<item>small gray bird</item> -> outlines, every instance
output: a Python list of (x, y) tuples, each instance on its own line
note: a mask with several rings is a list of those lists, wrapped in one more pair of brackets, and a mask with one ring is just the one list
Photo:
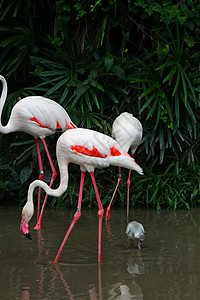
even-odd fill
[(144, 240), (145, 236), (145, 231), (143, 225), (135, 221), (131, 221), (133, 222), (128, 223), (126, 230), (127, 237), (128, 236), (131, 240), (131, 246), (133, 246), (133, 242), (134, 238), (138, 239), (138, 248), (141, 249), (141, 244)]

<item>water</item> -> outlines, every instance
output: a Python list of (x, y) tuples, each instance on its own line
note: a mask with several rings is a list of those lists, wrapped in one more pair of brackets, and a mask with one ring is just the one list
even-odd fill
[(53, 263), (57, 251), (74, 214), (74, 210), (68, 209), (45, 209), (42, 230), (38, 231), (33, 229), (36, 222), (35, 215), (29, 224), (32, 237), (31, 241), (25, 238), (19, 230), (21, 215), (21, 208), (15, 207), (0, 207), (1, 220), (0, 228), (0, 299), (92, 299), (109, 299), (145, 299), (149, 300), (162, 299), (200, 299), (199, 283), (200, 279), (200, 262), (199, 258), (200, 240), (200, 209), (195, 209), (188, 211), (181, 210), (176, 212), (164, 211), (159, 212), (148, 210), (130, 210), (130, 220), (140, 221), (144, 226), (146, 231), (145, 240), (140, 251), (136, 246), (131, 248), (130, 243), (125, 234), (126, 224), (126, 210), (111, 209), (111, 218), (109, 222), (103, 221), (102, 240), (102, 264), (97, 264), (97, 241), (98, 223), (97, 210), (88, 211), (83, 208), (81, 217), (76, 224), (63, 250), (58, 264)]

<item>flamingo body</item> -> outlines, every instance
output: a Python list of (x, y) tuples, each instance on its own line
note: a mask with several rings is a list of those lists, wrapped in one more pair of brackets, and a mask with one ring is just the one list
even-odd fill
[(95, 168), (104, 168), (110, 165), (122, 166), (126, 168), (130, 166), (140, 174), (144, 174), (142, 170), (129, 155), (129, 154), (125, 152), (115, 140), (108, 136), (104, 134), (91, 130), (80, 128), (75, 131), (71, 130), (65, 133), (60, 137), (58, 141), (57, 152), (57, 157), (64, 156), (64, 159), (69, 162), (80, 165), (82, 170), (90, 172), (93, 172)]
[(131, 114), (126, 112), (124, 112), (117, 117), (113, 123), (112, 128), (112, 137), (117, 141), (124, 151), (128, 152), (130, 147), (132, 155), (134, 154), (142, 138), (143, 129), (141, 124), (140, 121)]
[(101, 261), (101, 231), (102, 225), (103, 209), (96, 185), (93, 172), (95, 168), (104, 168), (110, 165), (120, 166), (137, 171), (139, 174), (143, 174), (141, 167), (137, 165), (133, 158), (131, 158), (129, 154), (125, 152), (115, 140), (108, 136), (89, 129), (78, 128), (67, 131), (60, 136), (57, 142), (56, 152), (60, 173), (60, 186), (56, 189), (51, 189), (47, 184), (40, 180), (36, 180), (29, 186), (27, 203), (25, 205), (22, 211), (21, 231), (28, 237), (30, 238), (30, 234), (28, 228), (28, 223), (33, 215), (34, 211), (33, 202), (33, 191), (38, 186), (43, 188), (48, 195), (59, 197), (67, 190), (68, 184), (68, 164), (72, 163), (80, 165), (81, 171), (81, 180), (78, 203), (78, 207), (71, 225), (70, 226), (62, 243), (54, 262), (57, 262), (66, 241), (73, 227), (81, 214), (81, 205), (84, 180), (84, 175), (86, 171), (90, 172), (96, 195), (99, 208), (98, 214), (99, 218), (99, 253), (98, 260)]
[[(24, 98), (15, 104), (13, 108), (8, 122), (6, 126), (2, 125), (1, 120), (0, 123), (0, 133), (7, 134), (13, 132), (21, 131), (27, 133), (31, 135), (35, 138), (38, 157), (40, 173), (39, 178), (42, 179), (44, 178), (44, 174), (40, 152), (39, 142), (38, 137), (42, 140), (51, 166), (52, 172), (52, 176), (51, 180), (50, 185), (51, 186), (57, 175), (50, 155), (45, 141), (45, 137), (55, 133), (55, 131), (59, 130), (64, 131), (68, 129), (76, 128), (76, 126), (71, 120), (69, 116), (62, 106), (50, 99), (39, 96), (30, 96)], [(4, 77), (0, 74), (0, 80), (3, 86), (0, 101), (0, 120), (2, 114), (3, 109), (7, 96), (7, 83)], [(38, 220), (39, 218), (40, 204), (40, 200), (41, 190), (39, 190), (38, 199)], [(41, 221), (38, 225), (37, 229), (41, 228)], [(47, 197), (46, 195), (44, 202), (46, 204)]]
[[(15, 104), (11, 112), (10, 118), (6, 126), (3, 126), (0, 121), (0, 133), (7, 134), (13, 132), (20, 131), (25, 132), (31, 135), (35, 138), (44, 138), (49, 135), (53, 134), (57, 130), (62, 130), (64, 131), (68, 129), (76, 128), (76, 126), (71, 120), (69, 116), (62, 106), (50, 99), (39, 96), (30, 96), (24, 98)], [(4, 77), (0, 74), (0, 80), (3, 85), (0, 101), (0, 117), (1, 117), (6, 98), (7, 98), (7, 83)]]
[[(128, 152), (130, 148), (130, 150), (132, 155), (133, 156), (142, 138), (143, 130), (140, 121), (131, 114), (126, 112), (124, 112), (117, 117), (113, 123), (112, 128), (112, 136), (118, 143), (124, 151)], [(121, 170), (119, 167), (119, 172), (118, 181), (112, 197), (109, 205), (107, 208), (106, 216), (106, 220), (110, 219), (110, 215), (111, 205), (113, 200), (119, 184), (121, 180)], [(127, 218), (129, 215), (129, 196), (130, 178), (131, 170), (129, 170), (129, 174), (127, 182)]]
[(71, 129), (76, 127), (72, 122), (66, 111), (59, 104), (52, 100), (39, 96), (30, 96), (23, 99), (16, 103), (12, 110), (10, 118), (8, 123), (5, 127), (7, 133), (15, 131), (22, 131), (27, 133), (31, 135), (35, 138), (43, 138), (50, 135), (54, 134), (58, 130), (64, 131), (67, 129)]

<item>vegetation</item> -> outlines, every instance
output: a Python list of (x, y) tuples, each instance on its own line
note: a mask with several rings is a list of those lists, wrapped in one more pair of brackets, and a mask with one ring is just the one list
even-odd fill
[[(110, 135), (113, 120), (123, 111), (127, 111), (139, 118), (143, 125), (144, 132), (142, 142), (135, 155), (136, 161), (144, 168), (145, 174), (143, 177), (133, 173), (130, 193), (132, 206), (143, 205), (157, 209), (164, 207), (175, 209), (182, 207), (188, 208), (199, 205), (199, 143), (200, 70), (199, 66), (200, 56), (199, 46), (200, 8), (198, 1), (187, 0), (174, 2), (170, 0), (157, 1), (145, 0), (108, 1), (98, 0), (91, 1), (77, 0), (42, 1), (38, 2), (27, 0), (8, 1), (2, 0), (0, 6), (0, 73), (7, 78), (9, 94), (1, 121), (5, 124), (9, 118), (12, 107), (20, 97), (37, 94), (43, 95), (57, 101), (65, 108), (76, 125), (82, 127), (92, 128)], [(1, 198), (17, 198), (20, 203), (25, 203), (28, 184), (37, 177), (37, 157), (33, 138), (21, 133), (14, 133), (7, 136), (1, 136), (0, 181)], [(104, 204), (110, 200), (114, 187), (117, 169), (112, 167), (105, 170), (96, 171), (98, 185), (107, 189), (100, 189)], [(68, 192), (59, 199), (51, 199), (51, 205), (75, 205), (74, 198), (78, 194), (79, 170), (78, 166), (71, 166), (70, 179)], [(120, 187), (115, 203), (124, 207), (126, 196), (126, 177), (127, 171), (123, 169), (123, 183)], [(94, 194), (90, 187), (90, 180), (86, 181), (84, 204), (88, 206), (96, 205)], [(46, 139), (54, 158), (57, 134)], [(43, 160), (46, 167), (45, 182), (50, 180), (50, 168), (44, 155)]]

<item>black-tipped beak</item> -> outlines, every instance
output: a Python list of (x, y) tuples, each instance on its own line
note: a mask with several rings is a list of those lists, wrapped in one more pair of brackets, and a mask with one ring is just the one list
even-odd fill
[(30, 241), (32, 238), (30, 234), (30, 232), (23, 235), (25, 235)]

